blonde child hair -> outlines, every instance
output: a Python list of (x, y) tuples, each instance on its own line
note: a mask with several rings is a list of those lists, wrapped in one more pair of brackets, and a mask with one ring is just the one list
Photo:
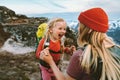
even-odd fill
[[(49, 21), (48, 21), (47, 25), (48, 24), (44, 37), (46, 41), (50, 36), (52, 36), (50, 33), (50, 29), (51, 29), (56, 26), (56, 22), (65, 22), (67, 24), (65, 20), (62, 18), (53, 18)], [(62, 44), (63, 44), (62, 38), (61, 40)]]

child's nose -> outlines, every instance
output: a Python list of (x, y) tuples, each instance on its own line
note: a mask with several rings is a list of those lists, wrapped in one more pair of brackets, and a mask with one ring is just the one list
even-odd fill
[(63, 33), (66, 33), (66, 30), (62, 30)]

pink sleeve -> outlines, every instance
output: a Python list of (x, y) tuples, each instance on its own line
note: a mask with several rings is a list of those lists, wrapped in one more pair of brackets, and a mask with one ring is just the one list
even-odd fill
[[(77, 80), (93, 80), (90, 75), (91, 74), (87, 74), (85, 71), (85, 70), (82, 69), (80, 63), (81, 65), (80, 60), (80, 58), (82, 58), (81, 54), (82, 54), (82, 50), (78, 49), (80, 50), (78, 50), (75, 52), (74, 52), (72, 57), (71, 57), (69, 65), (67, 69), (67, 74), (73, 78)], [(80, 56), (81, 56), (81, 57), (80, 57)]]
[(80, 75), (82, 72), (79, 59), (80, 58), (79, 55), (81, 53), (80, 49), (79, 51), (74, 52), (72, 57), (71, 57), (69, 65), (67, 69), (67, 74), (75, 79), (76, 79), (82, 75)]

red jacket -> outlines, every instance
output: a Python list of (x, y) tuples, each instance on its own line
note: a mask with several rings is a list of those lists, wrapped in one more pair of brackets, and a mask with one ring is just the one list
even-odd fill
[[(50, 46), (49, 44), (49, 49), (55, 52), (57, 52), (61, 50), (61, 46), (60, 41), (54, 42), (50, 40), (49, 42)], [(44, 46), (43, 45), (45, 40), (46, 39), (42, 38), (39, 43), (38, 47), (36, 51), (36, 56), (39, 60), (40, 53), (43, 49)], [(59, 59), (60, 61), (60, 54), (62, 53), (53, 54), (55, 53), (50, 53), (52, 56), (54, 61), (57, 62)]]

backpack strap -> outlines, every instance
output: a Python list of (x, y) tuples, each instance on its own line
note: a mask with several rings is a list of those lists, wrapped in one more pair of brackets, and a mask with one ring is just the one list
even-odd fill
[(101, 59), (102, 58), (96, 58), (98, 59), (97, 62), (97, 68), (98, 69), (94, 70), (94, 63), (92, 67), (91, 65), (91, 72), (90, 73), (92, 74), (90, 74), (93, 79), (94, 80), (99, 80), (101, 76), (102, 72), (102, 67), (103, 63)]
[(50, 38), (48, 37), (47, 41), (46, 39), (43, 45), (43, 49), (50, 46)]
[[(48, 39), (44, 42), (43, 49), (50, 46), (50, 38), (48, 36)], [(57, 51), (50, 50), (49, 49), (50, 53), (56, 54), (59, 54), (63, 52), (62, 47), (63, 46), (61, 46), (59, 51), (55, 52)], [(61, 45), (61, 40), (60, 43)]]

